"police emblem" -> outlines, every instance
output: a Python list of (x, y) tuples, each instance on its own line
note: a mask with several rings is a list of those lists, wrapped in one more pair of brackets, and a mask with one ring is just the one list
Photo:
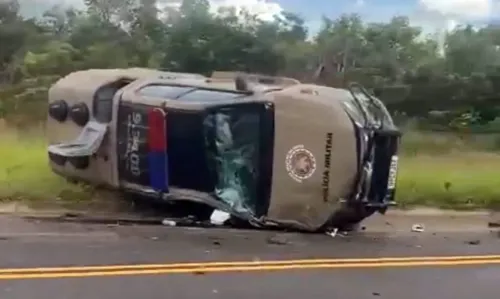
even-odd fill
[(300, 183), (304, 180), (310, 178), (314, 173), (316, 169), (316, 160), (313, 154), (302, 145), (297, 145), (292, 148), (286, 155), (286, 167), (287, 171), (291, 178)]

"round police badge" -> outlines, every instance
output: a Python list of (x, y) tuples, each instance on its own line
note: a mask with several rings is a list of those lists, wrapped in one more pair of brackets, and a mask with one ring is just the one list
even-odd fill
[(287, 171), (291, 178), (300, 183), (304, 180), (310, 178), (314, 173), (316, 169), (316, 160), (313, 154), (302, 145), (296, 145), (287, 153), (286, 158), (286, 167)]

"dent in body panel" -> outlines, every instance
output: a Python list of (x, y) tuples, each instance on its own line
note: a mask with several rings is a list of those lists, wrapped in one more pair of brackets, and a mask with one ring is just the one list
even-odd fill
[[(356, 133), (350, 118), (339, 100), (339, 90), (319, 86), (299, 84), (276, 91), (253, 90), (254, 94), (243, 99), (224, 100), (217, 105), (211, 104), (218, 101), (219, 97), (193, 101), (187, 103), (176, 97), (172, 99), (162, 98), (155, 95), (139, 95), (138, 89), (152, 83), (163, 84), (182, 83), (190, 86), (222, 88), (234, 88), (193, 79), (180, 81), (150, 77), (136, 80), (118, 91), (113, 100), (112, 120), (109, 126), (109, 135), (103, 143), (103, 148), (110, 152), (110, 162), (95, 161), (88, 171), (73, 172), (81, 177), (110, 182), (116, 186), (142, 191), (150, 189), (150, 172), (148, 160), (148, 110), (154, 107), (164, 109), (169, 115), (166, 120), (176, 124), (166, 128), (183, 128), (182, 124), (189, 123), (186, 114), (194, 114), (201, 120), (181, 135), (168, 133), (169, 152), (177, 163), (169, 163), (168, 167), (171, 174), (171, 193), (162, 195), (167, 200), (176, 197), (205, 203), (211, 207), (232, 209), (235, 217), (244, 219), (256, 225), (291, 224), (296, 228), (316, 230), (329, 222), (331, 215), (343, 208), (339, 201), (351, 195), (357, 173)], [(51, 93), (55, 101), (64, 96), (78, 102), (84, 100), (89, 102), (89, 109), (93, 111), (92, 103), (93, 93), (98, 87), (108, 83), (111, 76), (92, 76), (96, 72), (76, 75), (60, 84)], [(219, 174), (199, 176), (205, 182), (210, 178), (216, 178), (214, 183), (203, 190), (192, 184), (184, 186), (180, 182), (186, 176), (185, 182), (193, 182), (193, 173), (200, 174), (200, 165), (192, 156), (200, 154), (200, 160), (206, 159), (204, 130), (209, 130), (214, 138), (209, 147), (213, 150), (213, 166)], [(258, 121), (247, 121), (244, 126), (247, 133), (235, 129), (242, 117), (233, 118), (228, 111), (246, 104), (242, 111), (249, 112), (247, 108), (263, 106), (266, 99), (273, 108), (259, 115), (267, 115)], [(258, 128), (261, 135), (256, 137), (247, 127)], [(70, 124), (63, 126), (71, 134), (76, 135)], [(199, 147), (193, 148), (194, 140), (200, 140)], [(212, 118), (207, 117), (205, 127), (202, 120), (211, 113)], [(72, 171), (63, 168), (66, 177)], [(172, 110), (185, 111), (176, 115)], [(301, 92), (308, 89), (314, 92)]]
[[(132, 183), (136, 185), (148, 186), (149, 169), (146, 163), (147, 153), (147, 109), (160, 106), (164, 108), (170, 116), (168, 121), (177, 123), (166, 126), (171, 130), (168, 135), (170, 146), (171, 163), (167, 166), (171, 172), (170, 181), (173, 187), (186, 188), (186, 182), (182, 180), (187, 170), (194, 172), (198, 170), (194, 164), (191, 169), (189, 163), (199, 157), (191, 158), (189, 162), (183, 163), (187, 150), (180, 152), (177, 147), (196, 133), (187, 131), (188, 136), (180, 136), (178, 130), (185, 125), (197, 127), (195, 123), (185, 122), (194, 116), (199, 115), (203, 121), (199, 129), (200, 136), (204, 136), (205, 148), (200, 148), (198, 153), (192, 153), (197, 156), (208, 156), (213, 169), (218, 173), (215, 183), (210, 190), (201, 190), (190, 184), (197, 191), (204, 191), (212, 193), (226, 204), (230, 209), (240, 214), (256, 215), (262, 212), (256, 198), (260, 196), (257, 192), (259, 188), (260, 148), (260, 115), (263, 109), (263, 103), (255, 104), (248, 104), (235, 103), (222, 107), (198, 103), (187, 105), (188, 110), (183, 110), (176, 109), (174, 104), (180, 105), (183, 101), (179, 100), (160, 99), (149, 95), (141, 95), (137, 91), (157, 80), (138, 80), (126, 88), (117, 115), (118, 165), (121, 184)], [(178, 165), (172, 170), (174, 164)]]

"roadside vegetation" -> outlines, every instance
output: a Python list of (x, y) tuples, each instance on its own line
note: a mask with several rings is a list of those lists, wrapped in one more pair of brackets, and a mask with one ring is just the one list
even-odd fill
[(248, 12), (226, 7), (215, 13), (206, 0), (184, 0), (179, 8), (168, 7), (160, 11), (155, 0), (98, 1), (85, 0), (85, 9), (58, 6), (48, 9), (46, 13), (29, 19), (24, 12), (29, 6), (29, 1), (21, 0), (0, 1), (0, 156), (0, 200), (55, 200), (84, 201), (94, 196), (92, 188), (70, 183), (54, 174), (48, 169), (43, 124), (46, 114), (46, 98), (48, 87), (59, 78), (75, 70), (93, 68), (146, 67), (175, 71), (209, 74), (214, 70), (230, 70), (289, 76), (308, 81), (321, 62), (327, 71), (322, 83), (331, 86), (342, 86), (345, 81), (358, 81), (384, 100), (405, 133), (401, 147), (397, 200), (402, 206), (423, 205), (450, 208), (500, 208), (500, 52), (500, 28), (491, 25), (477, 30), (470, 26), (458, 27), (441, 38), (423, 36), (421, 28), (413, 26), (407, 17), (398, 16), (385, 23), (366, 23), (358, 15), (345, 15), (335, 20), (324, 18), (322, 28), (312, 36), (299, 15), (285, 12), (274, 20), (262, 20)]
[(428, 206), (442, 208), (465, 209), (474, 209), (481, 208), (500, 209), (500, 174), (498, 170), (500, 166), (500, 148), (497, 144), (500, 136), (489, 135), (470, 135), (466, 137), (454, 134), (411, 132), (406, 132), (401, 147), (401, 153), (398, 178), (397, 201), (402, 207), (421, 206)]
[(34, 128), (29, 131), (24, 130), (22, 133), (16, 130), (0, 126), (0, 154), (2, 158), (0, 165), (0, 201), (62, 201), (67, 200), (74, 201), (91, 200), (92, 190), (85, 186), (68, 182), (67, 180), (52, 173), (49, 167), (46, 149), (46, 141), (43, 137), (43, 130), (40, 128)]
[[(485, 137), (485, 140), (465, 141), (454, 134), (449, 135), (410, 132), (406, 132), (402, 143), (398, 179), (397, 201), (401, 208), (420, 206), (457, 209), (500, 208), (500, 155), (491, 147), (494, 142)], [(81, 202), (90, 200), (95, 194), (92, 188), (70, 182), (52, 173), (49, 168), (46, 153), (46, 142), (40, 129), (19, 133), (15, 129), (0, 129), (0, 154), (3, 158), (0, 168), (0, 198), (4, 201), (38, 201)]]

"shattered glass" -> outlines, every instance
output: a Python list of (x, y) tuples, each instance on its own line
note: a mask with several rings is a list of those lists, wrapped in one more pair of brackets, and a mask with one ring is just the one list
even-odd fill
[(209, 114), (205, 119), (204, 124), (206, 132), (206, 144), (209, 149), (209, 158), (212, 162), (217, 177), (217, 181), (214, 192), (216, 197), (223, 201), (233, 210), (239, 213), (254, 215), (255, 213), (257, 200), (257, 193), (259, 150), (259, 116), (258, 112), (245, 111), (235, 108), (229, 108)]

